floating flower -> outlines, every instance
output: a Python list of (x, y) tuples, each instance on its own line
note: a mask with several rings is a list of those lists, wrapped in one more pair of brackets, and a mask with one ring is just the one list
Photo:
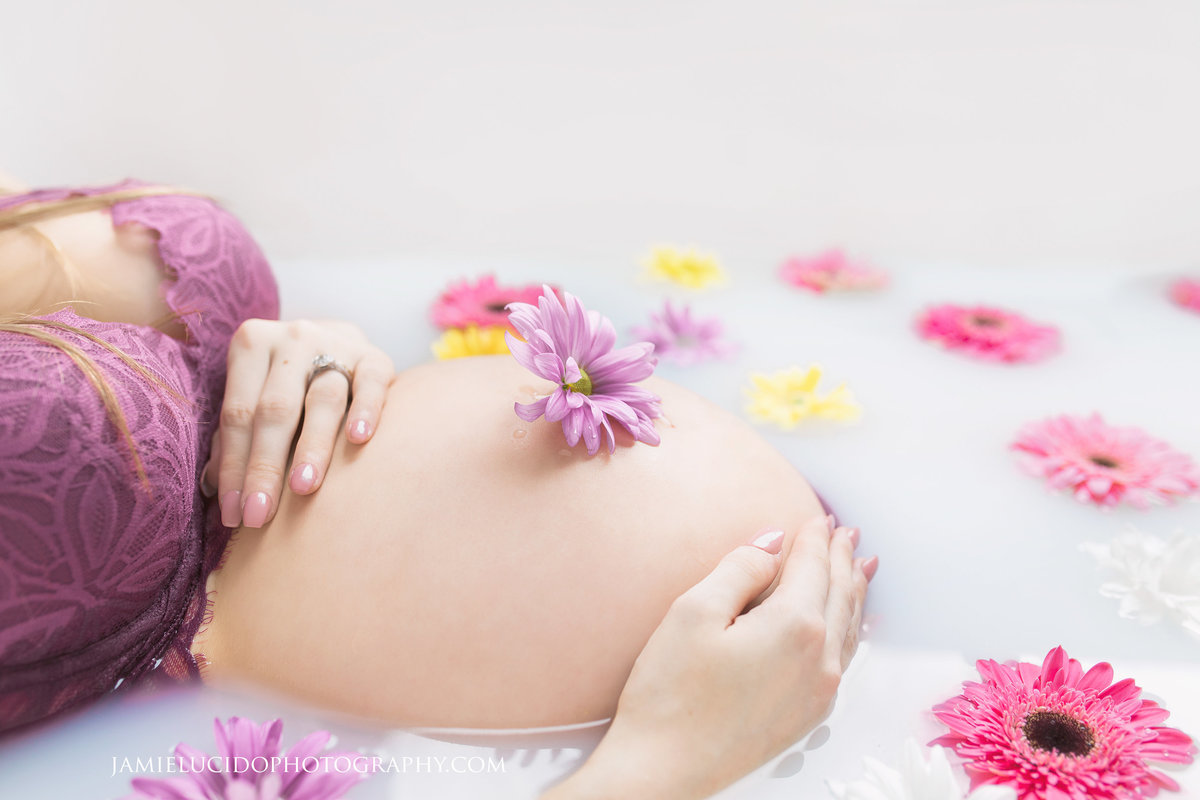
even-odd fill
[(611, 321), (594, 311), (587, 311), (576, 297), (564, 291), (561, 303), (547, 285), (536, 307), (525, 303), (512, 304), (510, 322), (525, 341), (506, 333), (509, 350), (523, 367), (558, 385), (549, 395), (529, 404), (515, 404), (516, 414), (529, 423), (544, 415), (549, 422), (560, 421), (569, 446), (575, 446), (582, 437), (590, 456), (599, 450), (602, 430), (607, 436), (610, 454), (616, 450), (611, 420), (618, 422), (638, 440), (657, 446), (660, 440), (652, 419), (660, 416), (659, 397), (634, 384), (652, 374), (654, 368), (653, 345), (644, 342), (613, 351), (616, 335)]
[(1100, 586), (1100, 595), (1120, 600), (1119, 615), (1148, 625), (1156, 623), (1165, 617), (1178, 623), (1193, 636), (1200, 637), (1200, 535), (1189, 535), (1179, 531), (1167, 540), (1130, 528), (1107, 544), (1085, 543), (1079, 547), (1095, 558), (1111, 579)]
[(745, 390), (750, 402), (747, 408), (748, 414), (788, 430), (792, 429), (801, 421), (810, 417), (822, 417), (835, 420), (853, 420), (860, 415), (860, 409), (843, 383), (824, 396), (819, 395), (816, 390), (822, 376), (821, 366), (813, 365), (806, 370), (796, 366), (770, 375), (756, 373), (751, 376), (753, 387)]
[(881, 288), (889, 281), (884, 273), (850, 261), (841, 249), (833, 249), (810, 257), (791, 257), (780, 268), (780, 277), (787, 283), (819, 293), (831, 290), (865, 290)]
[(1126, 800), (1154, 796), (1161, 787), (1178, 791), (1179, 785), (1165, 773), (1149, 768), (1148, 761), (1190, 764), (1195, 751), (1191, 738), (1177, 729), (1157, 726), (1169, 716), (1169, 712), (1141, 696), (1141, 690), (1130, 678), (1113, 683), (1113, 668), (1107, 663), (1099, 663), (1086, 672), (1058, 646), (1049, 652), (1040, 668), (1036, 664), (982, 660), (976, 663), (983, 682), (965, 681), (963, 693), (934, 707), (933, 714), (951, 730), (932, 743), (949, 746), (963, 759), (973, 788), (987, 783), (1013, 786), (1021, 800)]
[(1015, 790), (1004, 786), (982, 786), (967, 794), (950, 764), (943, 748), (937, 746), (930, 748), (928, 761), (924, 756), (922, 747), (912, 738), (905, 741), (903, 757), (898, 771), (872, 758), (863, 758), (867, 773), (865, 778), (848, 784), (829, 782), (830, 791), (839, 800), (1016, 800)]
[(323, 752), (331, 737), (328, 731), (317, 731), (302, 739), (284, 755), (279, 752), (283, 721), (278, 719), (260, 725), (250, 720), (232, 716), (226, 724), (216, 719), (214, 724), (219, 755), (215, 757), (181, 743), (175, 749), (176, 764), (187, 776), (176, 778), (134, 778), (131, 783), (134, 793), (123, 800), (337, 800), (367, 776), (359, 768), (368, 760), (357, 752)]
[(927, 309), (918, 319), (916, 325), (919, 334), (925, 339), (940, 341), (947, 349), (958, 350), (980, 359), (1012, 363), (1038, 361), (1058, 349), (1060, 338), (1057, 329), (1051, 326), (1035, 323), (1016, 313), (988, 306), (967, 307), (947, 304)]
[(475, 283), (465, 280), (452, 284), (438, 297), (432, 308), (432, 319), (439, 328), (464, 328), (472, 324), (482, 327), (497, 326), (506, 327), (508, 323), (507, 305), (516, 302), (535, 303), (543, 290), (539, 286), (531, 285), (516, 287), (498, 286), (493, 275), (480, 277)]
[(668, 280), (689, 288), (697, 289), (725, 280), (724, 272), (715, 256), (699, 252), (694, 249), (680, 249), (668, 246), (654, 247), (645, 263), (653, 277), (662, 280)]
[(635, 336), (654, 345), (656, 355), (672, 360), (682, 365), (688, 365), (711, 359), (724, 357), (735, 349), (722, 338), (722, 324), (717, 318), (693, 319), (690, 307), (685, 305), (677, 311), (668, 300), (662, 312), (651, 313), (651, 325), (635, 327), (633, 331)]
[(1181, 278), (1173, 283), (1170, 290), (1171, 297), (1179, 305), (1189, 310), (1200, 313), (1200, 280), (1185, 278)]
[(1022, 465), (1032, 474), (1045, 477), (1053, 489), (1070, 489), (1078, 500), (1106, 507), (1116, 506), (1123, 501), (1143, 510), (1156, 502), (1166, 502), (1195, 492), (1200, 486), (1200, 472), (1190, 458), (1135, 427), (1108, 426), (1097, 413), (1087, 417), (1062, 416), (1028, 424), (1020, 430), (1011, 447), (1022, 454)]
[(463, 329), (453, 328), (445, 331), (440, 339), (431, 346), (437, 359), (445, 360), (472, 356), (506, 354), (509, 352), (504, 338), (506, 329), (501, 326), (490, 326), (481, 328), (472, 324)]

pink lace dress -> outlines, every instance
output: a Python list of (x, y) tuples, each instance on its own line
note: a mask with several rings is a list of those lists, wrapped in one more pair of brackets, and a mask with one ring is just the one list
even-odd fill
[[(247, 317), (278, 317), (277, 290), (267, 262), (245, 228), (210, 200), (189, 196), (151, 196), (116, 203), (111, 210), (114, 225), (137, 224), (157, 232), (167, 301), (187, 330), (183, 342), (147, 326), (92, 321), (67, 308), (41, 318), (76, 327), (88, 335), (43, 328), (77, 346), (92, 359), (119, 400), (145, 474), (139, 477), (130, 447), (112, 422), (95, 387), (62, 349), (24, 334), (0, 330), (0, 731), (23, 725), (150, 677), (185, 681), (199, 674), (189, 646), (205, 617), (205, 581), (217, 566), (231, 531), (220, 524), (218, 509), (197, 491), (222, 402), (228, 341)], [(140, 185), (129, 181), (115, 186), (75, 190), (47, 190), (0, 199), (0, 208)], [(170, 392), (149, 381), (89, 336), (106, 341), (151, 372)]]

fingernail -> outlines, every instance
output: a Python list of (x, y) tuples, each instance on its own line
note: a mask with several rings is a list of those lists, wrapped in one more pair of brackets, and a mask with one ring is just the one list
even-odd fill
[(370, 424), (365, 420), (360, 419), (351, 424), (349, 433), (351, 441), (358, 443), (363, 443), (370, 437), (372, 430)]
[(303, 463), (295, 466), (291, 472), (289, 482), (290, 487), (294, 493), (301, 494), (307, 494), (312, 490), (316, 483), (317, 475), (315, 467), (311, 464), (307, 463)]
[(863, 571), (868, 581), (872, 580), (876, 573), (878, 568), (879, 562), (878, 556), (872, 556), (863, 563)]
[(854, 548), (857, 548), (860, 540), (860, 530), (856, 527), (852, 527), (848, 529), (847, 534)]
[(770, 529), (760, 532), (750, 543), (751, 545), (773, 555), (780, 553), (784, 536), (783, 531), (776, 529)]
[(237, 527), (241, 518), (240, 491), (234, 490), (225, 493), (220, 499), (219, 503), (221, 511), (222, 524), (227, 527)]
[(211, 463), (210, 461), (202, 470), (200, 482), (200, 489), (203, 497), (210, 498), (216, 495), (217, 487), (210, 484), (209, 479), (209, 470)]
[(271, 499), (265, 492), (255, 492), (247, 498), (242, 511), (242, 519), (244, 527), (259, 528), (265, 523), (271, 507)]

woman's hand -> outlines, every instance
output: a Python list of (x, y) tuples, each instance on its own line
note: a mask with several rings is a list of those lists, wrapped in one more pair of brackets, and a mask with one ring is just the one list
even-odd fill
[(877, 558), (854, 559), (857, 529), (833, 528), (832, 518), (813, 520), (797, 533), (786, 556), (781, 555), (784, 533), (770, 530), (728, 555), (709, 576), (677, 599), (637, 660), (623, 692), (612, 725), (587, 764), (544, 798), (705, 798), (769, 760), (810, 731), (829, 713), (842, 674), (856, 649), (867, 584), (877, 568)]
[[(204, 492), (218, 495), (223, 525), (259, 528), (274, 517), (283, 488), (285, 470), (295, 440), (293, 466), (288, 477), (289, 488), (298, 495), (317, 491), (326, 473), (344, 417), (346, 438), (355, 445), (369, 441), (379, 422), (387, 388), (396, 373), (391, 360), (382, 350), (370, 344), (357, 326), (337, 321), (273, 321), (250, 318), (239, 327), (230, 343), (225, 395), (208, 465), (201, 476)], [(315, 357), (326, 353), (351, 372), (354, 381), (335, 369), (326, 369), (309, 380)]]

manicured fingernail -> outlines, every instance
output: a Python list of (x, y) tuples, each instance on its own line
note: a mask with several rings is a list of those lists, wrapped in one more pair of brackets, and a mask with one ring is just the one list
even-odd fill
[(219, 500), (221, 512), (222, 524), (227, 527), (236, 527), (240, 524), (241, 516), (240, 491), (234, 490), (225, 493)]
[(265, 492), (255, 492), (247, 498), (242, 510), (243, 526), (251, 528), (260, 528), (265, 523), (271, 507), (271, 499)]
[(854, 526), (848, 529), (847, 534), (854, 548), (857, 548), (860, 540), (860, 530)]
[(200, 482), (200, 489), (203, 497), (210, 498), (216, 495), (217, 487), (209, 483), (209, 468), (212, 466), (210, 461), (202, 470)]
[(783, 531), (776, 529), (770, 529), (760, 532), (750, 543), (751, 545), (773, 555), (780, 553), (784, 536)]
[(351, 441), (358, 443), (364, 443), (371, 435), (372, 429), (370, 424), (365, 420), (360, 419), (351, 424), (349, 433)]
[(307, 462), (293, 467), (290, 475), (289, 482), (290, 487), (294, 493), (301, 494), (306, 494), (312, 490), (316, 483), (317, 475), (315, 467)]
[(878, 556), (872, 556), (863, 563), (863, 571), (868, 581), (872, 580), (876, 573), (878, 568), (879, 562)]

